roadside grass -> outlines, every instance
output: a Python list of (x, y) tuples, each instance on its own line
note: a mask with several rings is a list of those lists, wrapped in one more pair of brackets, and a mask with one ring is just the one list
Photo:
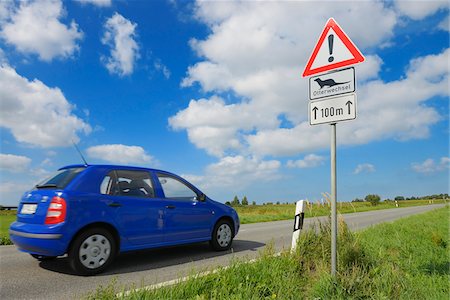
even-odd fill
[(273, 247), (267, 247), (255, 263), (247, 263), (243, 260), (235, 260), (229, 268), (223, 268), (214, 273), (201, 277), (194, 277), (176, 285), (150, 290), (142, 289), (119, 295), (126, 287), (119, 291), (120, 282), (113, 281), (107, 287), (100, 287), (94, 292), (88, 295), (87, 299), (280, 299), (447, 299), (450, 291), (449, 248), (448, 242), (449, 230), (449, 206), (382, 225), (375, 226), (361, 232), (351, 233), (342, 219), (339, 224), (338, 249), (338, 274), (334, 278), (329, 275), (330, 265), (330, 222), (323, 222), (312, 229), (302, 231), (296, 253), (285, 251), (279, 256), (274, 256)]
[[(239, 215), (242, 224), (283, 220), (287, 220), (292, 219), (295, 212), (295, 204), (281, 204), (279, 205), (257, 205), (239, 206), (235, 207)], [(393, 208), (397, 208), (394, 201), (384, 201), (373, 207), (369, 202), (338, 202), (337, 205), (338, 212), (342, 214), (348, 213), (369, 211)], [(329, 214), (330, 208), (329, 201), (323, 204), (316, 202), (318, 203), (309, 203), (305, 212), (305, 217), (310, 217), (325, 216)], [(446, 200), (439, 200), (414, 200), (398, 201), (399, 207), (422, 206), (420, 205), (441, 204), (446, 203)], [(329, 199), (326, 194), (324, 199)]]
[(9, 238), (8, 229), (9, 231), (10, 224), (16, 220), (16, 211), (0, 211), (0, 245), (11, 245), (12, 243)]

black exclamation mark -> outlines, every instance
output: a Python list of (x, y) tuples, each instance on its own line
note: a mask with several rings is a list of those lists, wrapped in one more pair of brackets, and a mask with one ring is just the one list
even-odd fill
[(330, 63), (333, 62), (334, 58), (332, 55), (333, 53), (333, 45), (334, 35), (332, 34), (331, 33), (328, 37), (329, 50), (330, 58), (329, 56), (328, 60)]

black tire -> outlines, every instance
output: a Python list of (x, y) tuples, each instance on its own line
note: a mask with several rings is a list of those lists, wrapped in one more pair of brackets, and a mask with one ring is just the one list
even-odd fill
[(31, 256), (39, 261), (47, 261), (51, 260), (56, 259), (56, 256), (46, 256), (34, 254), (30, 254)]
[(230, 249), (233, 241), (234, 235), (234, 229), (232, 225), (228, 220), (223, 219), (216, 223), (212, 233), (212, 238), (210, 244), (213, 249), (217, 251), (224, 251)]
[(116, 255), (117, 250), (117, 246), (112, 234), (108, 230), (101, 228), (90, 228), (78, 235), (73, 242), (69, 251), (69, 263), (72, 269), (79, 275), (94, 275), (103, 272), (111, 263)]

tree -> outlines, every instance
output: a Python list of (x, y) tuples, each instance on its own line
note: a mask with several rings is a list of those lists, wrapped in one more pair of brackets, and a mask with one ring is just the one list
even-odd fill
[(231, 206), (231, 202), (230, 201), (226, 201), (225, 204), (226, 205)]
[(353, 202), (364, 202), (364, 200), (363, 199), (355, 198), (355, 199), (351, 201)]
[(252, 205), (255, 206), (256, 204), (256, 202), (254, 201), (252, 201)]
[(394, 199), (397, 201), (405, 200), (406, 199), (402, 196), (396, 196)]
[(247, 206), (248, 205), (248, 201), (246, 196), (244, 196), (244, 198), (242, 200), (241, 204)]
[(280, 205), (280, 202), (278, 201), (277, 200), (276, 205)]
[(236, 195), (231, 203), (232, 206), (236, 206), (240, 205), (240, 202), (237, 196)]
[(381, 199), (379, 195), (374, 194), (370, 194), (365, 197), (365, 201), (369, 202), (373, 205), (371, 206), (376, 206), (380, 201)]

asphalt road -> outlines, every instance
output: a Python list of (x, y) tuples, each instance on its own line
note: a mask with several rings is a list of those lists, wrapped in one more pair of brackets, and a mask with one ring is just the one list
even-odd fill
[[(92, 277), (83, 277), (74, 275), (68, 266), (67, 258), (63, 257), (49, 262), (39, 262), (27, 254), (17, 251), (14, 246), (0, 246), (0, 299), (79, 299), (93, 291), (100, 285), (107, 286), (114, 278), (117, 286), (139, 287), (159, 283), (189, 275), (194, 271), (200, 271), (211, 270), (218, 266), (228, 265), (232, 258), (254, 258), (267, 244), (272, 243), (277, 250), (290, 248), (293, 224), (293, 220), (253, 224), (242, 225), (239, 233), (233, 244), (232, 252), (212, 252), (206, 243), (177, 247), (128, 253), (120, 255), (105, 273)], [(423, 206), (366, 212), (342, 215), (352, 230), (358, 230), (378, 223), (396, 220), (402, 217), (425, 212), (444, 205)], [(305, 227), (309, 226), (318, 218), (305, 219)]]

